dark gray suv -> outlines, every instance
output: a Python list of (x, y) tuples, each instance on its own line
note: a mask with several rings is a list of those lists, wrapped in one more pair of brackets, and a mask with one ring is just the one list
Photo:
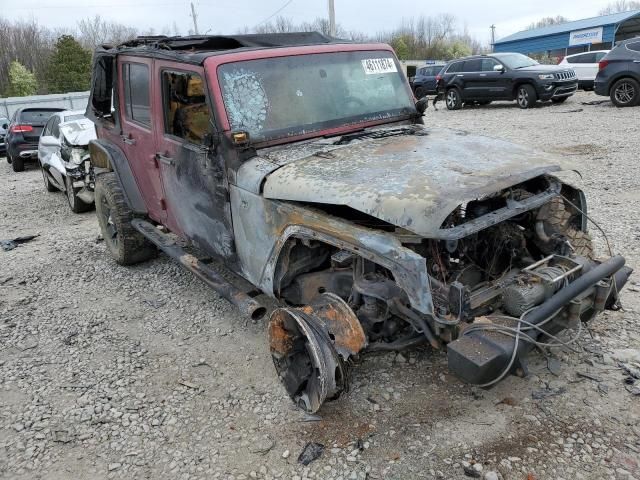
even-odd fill
[(618, 107), (627, 107), (640, 105), (640, 36), (635, 38), (623, 41), (608, 53), (599, 63), (599, 70), (594, 83), (595, 94), (605, 96), (610, 96), (612, 103)]

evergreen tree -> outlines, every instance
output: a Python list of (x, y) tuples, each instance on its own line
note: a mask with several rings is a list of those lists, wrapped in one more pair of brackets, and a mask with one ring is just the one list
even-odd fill
[(19, 62), (14, 60), (10, 65), (8, 75), (8, 85), (6, 93), (7, 96), (27, 96), (35, 94), (37, 90), (37, 82), (34, 74)]
[(63, 35), (57, 39), (47, 71), (47, 77), (48, 89), (50, 93), (63, 93), (81, 91), (85, 91), (90, 88), (91, 70), (91, 62), (92, 56), (90, 51), (85, 49), (71, 35)]

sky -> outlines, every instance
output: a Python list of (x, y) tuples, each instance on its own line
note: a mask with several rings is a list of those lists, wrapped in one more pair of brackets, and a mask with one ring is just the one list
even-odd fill
[[(379, 31), (392, 30), (405, 19), (415, 18), (420, 15), (433, 16), (443, 13), (450, 13), (456, 16), (460, 30), (466, 27), (469, 33), (484, 44), (490, 44), (490, 24), (496, 24), (496, 40), (521, 30), (531, 23), (543, 17), (561, 15), (573, 20), (597, 16), (599, 10), (608, 4), (609, 0), (542, 0), (518, 2), (511, 0), (451, 0), (447, 1), (419, 0), (335, 0), (336, 20), (347, 30), (355, 30), (371, 34)], [(142, 31), (153, 27), (157, 32), (166, 26), (171, 29), (175, 22), (180, 32), (186, 34), (192, 26), (189, 0), (0, 0), (0, 16), (10, 19), (35, 19), (44, 26), (55, 28), (73, 27), (78, 20), (96, 15), (125, 24), (136, 26)], [(252, 26), (281, 15), (299, 23), (327, 15), (327, 0), (194, 0), (200, 33), (223, 34), (232, 34), (246, 26)]]

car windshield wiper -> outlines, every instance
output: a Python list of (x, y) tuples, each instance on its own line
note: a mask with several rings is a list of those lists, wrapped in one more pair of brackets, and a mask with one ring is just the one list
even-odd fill
[(417, 133), (419, 129), (408, 127), (402, 127), (397, 129), (387, 130), (380, 130), (360, 131), (340, 136), (341, 137), (332, 144), (337, 145), (343, 145), (357, 139), (366, 138), (381, 138), (404, 135), (413, 135)]

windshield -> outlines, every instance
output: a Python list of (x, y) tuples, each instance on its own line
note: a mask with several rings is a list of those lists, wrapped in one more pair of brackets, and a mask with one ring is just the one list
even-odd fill
[(389, 51), (357, 51), (304, 55), (245, 61), (221, 65), (218, 69), (218, 77), (229, 122), (232, 130), (247, 130), (254, 141), (273, 140), (356, 123), (404, 117), (416, 112), (403, 74)]
[(508, 67), (512, 69), (515, 69), (538, 65), (538, 62), (525, 55), (517, 53), (510, 53), (506, 54), (494, 55), (494, 57), (498, 59)]

